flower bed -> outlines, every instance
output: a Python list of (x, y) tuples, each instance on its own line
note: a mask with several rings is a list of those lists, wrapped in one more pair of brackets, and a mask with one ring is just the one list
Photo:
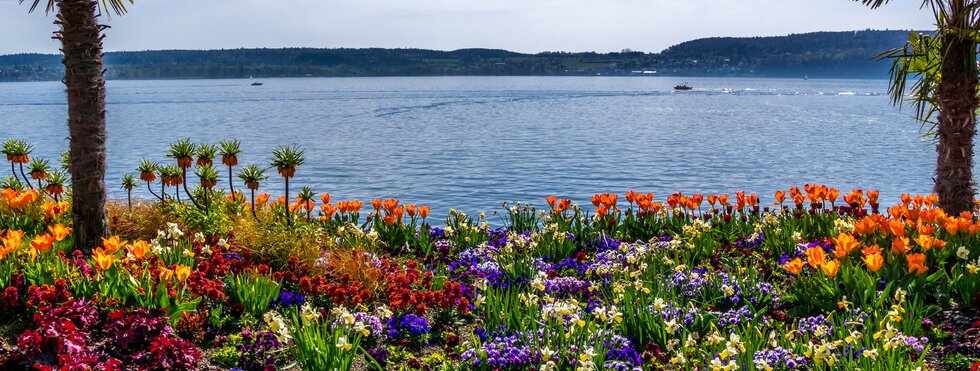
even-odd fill
[(659, 203), (651, 193), (597, 194), (586, 207), (552, 196), (542, 210), (527, 204), (504, 205), (500, 228), (491, 228), (485, 215), (473, 216), (453, 210), (440, 226), (430, 224), (428, 208), (389, 200), (331, 202), (331, 196), (302, 189), (296, 201), (235, 193), (227, 196), (216, 190), (194, 192), (194, 201), (166, 197), (134, 207), (112, 206), (113, 235), (87, 255), (75, 249), (69, 229), (70, 205), (8, 180), (0, 206), (0, 309), (11, 321), (1, 334), (7, 343), (0, 356), (4, 369), (308, 369), (642, 370), (653, 369), (696, 370), (853, 370), (971, 369), (980, 359), (978, 307), (980, 303), (980, 225), (972, 215), (945, 215), (934, 196), (903, 196), (901, 203), (882, 209), (873, 190), (844, 193), (814, 184), (775, 193), (773, 205), (761, 206), (758, 195), (669, 195)]

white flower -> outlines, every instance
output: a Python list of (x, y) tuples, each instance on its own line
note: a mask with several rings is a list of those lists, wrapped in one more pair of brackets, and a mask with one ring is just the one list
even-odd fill
[(966, 246), (960, 246), (956, 253), (956, 256), (960, 259), (965, 260), (969, 258), (970, 252), (969, 250), (964, 247)]
[(392, 311), (389, 310), (386, 305), (382, 304), (382, 305), (376, 308), (375, 313), (376, 313), (378, 317), (386, 319), (390, 318), (393, 315)]
[(227, 244), (227, 240), (223, 238), (222, 238), (218, 240), (216, 245), (219, 247), (223, 247)]
[(193, 242), (204, 241), (205, 239), (205, 238), (203, 234), (204, 233), (198, 232), (194, 234), (193, 238)]
[(337, 348), (342, 348), (346, 351), (348, 351), (352, 349), (352, 344), (349, 343), (346, 336), (340, 336), (338, 340), (338, 343), (336, 344)]

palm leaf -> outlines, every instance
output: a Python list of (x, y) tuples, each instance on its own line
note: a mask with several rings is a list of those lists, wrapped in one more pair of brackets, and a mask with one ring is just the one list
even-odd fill
[[(131, 5), (135, 0), (100, 0), (99, 3), (103, 9), (110, 9), (117, 15), (122, 15), (127, 12), (126, 3), (128, 1)], [(55, 9), (55, 0), (47, 0), (45, 7), (45, 13), (52, 13)], [(42, 0), (31, 0), (31, 4), (29, 12), (34, 12), (39, 6)], [(18, 0), (21, 5), (28, 0)]]

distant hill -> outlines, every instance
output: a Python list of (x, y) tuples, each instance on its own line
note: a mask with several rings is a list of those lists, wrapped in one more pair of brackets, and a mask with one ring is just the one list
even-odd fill
[[(451, 75), (633, 75), (795, 77), (806, 75), (815, 78), (880, 78), (885, 76), (889, 63), (872, 60), (875, 55), (904, 44), (910, 31), (867, 31), (820, 32), (774, 37), (728, 38), (705, 38), (674, 45), (659, 53), (647, 53), (627, 50), (611, 53), (579, 52), (549, 52), (527, 54), (495, 49), (463, 49), (451, 51), (416, 49), (347, 48), (331, 49), (303, 48), (260, 49), (127, 51), (106, 53), (107, 77), (111, 79), (162, 79), (326, 76), (426, 76)], [(60, 80), (62, 74), (61, 57), (57, 55), (31, 54), (0, 55), (0, 81)]]

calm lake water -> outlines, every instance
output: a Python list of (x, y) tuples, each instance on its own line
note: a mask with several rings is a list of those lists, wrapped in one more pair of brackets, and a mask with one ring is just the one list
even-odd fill
[[(585, 203), (594, 192), (654, 191), (659, 201), (674, 191), (710, 193), (746, 190), (770, 199), (773, 191), (807, 183), (824, 183), (846, 190), (859, 187), (880, 189), (884, 203), (896, 202), (901, 192), (930, 193), (935, 160), (934, 149), (910, 114), (890, 106), (885, 80), (713, 79), (649, 77), (421, 77), (417, 78), (341, 78), (263, 79), (264, 86), (250, 86), (250, 80), (112, 81), (108, 83), (109, 185), (113, 197), (125, 197), (117, 182), (122, 174), (133, 170), (141, 158), (170, 162), (164, 155), (169, 143), (182, 137), (205, 143), (233, 137), (243, 141), (242, 163), (268, 164), (271, 151), (279, 144), (298, 144), (306, 149), (307, 163), (299, 168), (294, 184), (332, 193), (337, 200), (397, 197), (405, 202), (429, 204), (440, 217), (451, 207), (470, 212), (498, 210), (501, 201), (532, 201), (541, 206), (546, 195), (557, 194)], [(65, 96), (59, 82), (0, 84), (0, 139), (23, 138), (36, 145), (35, 155), (53, 159), (67, 147)], [(281, 179), (275, 177), (265, 184), (265, 191), (281, 191)], [(685, 81), (694, 91), (674, 92), (671, 87)]]

